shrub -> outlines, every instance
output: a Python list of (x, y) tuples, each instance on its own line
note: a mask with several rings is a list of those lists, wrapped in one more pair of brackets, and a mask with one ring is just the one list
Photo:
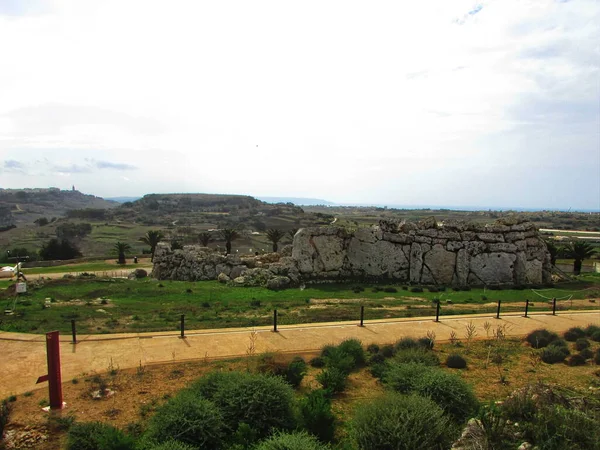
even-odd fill
[(568, 366), (578, 366), (585, 365), (586, 361), (584, 357), (579, 354), (575, 354), (570, 356), (567, 362)]
[(394, 287), (385, 287), (383, 290), (384, 292), (389, 293), (397, 293), (397, 289)]
[(314, 437), (305, 432), (296, 432), (292, 433), (277, 433), (272, 436), (258, 445), (254, 450), (327, 450), (328, 446), (322, 444)]
[(561, 405), (552, 405), (537, 412), (534, 423), (527, 425), (526, 430), (538, 448), (543, 449), (555, 450), (570, 449), (597, 449), (600, 441), (600, 434), (597, 420), (587, 415), (585, 412), (572, 408), (565, 407)]
[(594, 354), (592, 350), (588, 348), (584, 348), (586, 349), (581, 350), (579, 354), (585, 359), (590, 359), (592, 358)]
[(423, 337), (418, 339), (419, 346), (427, 350), (433, 350), (435, 344), (434, 340), (428, 337)]
[(365, 352), (363, 348), (360, 340), (356, 339), (347, 339), (342, 342), (338, 347), (339, 350), (349, 355), (353, 358), (355, 368), (363, 365), (366, 361)]
[(324, 358), (330, 355), (330, 353), (335, 351), (337, 347), (333, 345), (329, 344), (331, 345), (325, 345), (321, 350), (320, 356)]
[(353, 357), (339, 348), (334, 348), (328, 352), (328, 355), (324, 357), (325, 363), (325, 368), (335, 368), (347, 374), (349, 374), (356, 365)]
[(224, 435), (224, 424), (222, 415), (218, 408), (210, 401), (200, 397), (197, 391), (184, 390), (163, 405), (150, 420), (146, 434), (149, 439), (158, 443), (166, 442), (173, 438), (186, 444), (211, 448), (219, 448)]
[(411, 292), (416, 293), (421, 293), (423, 292), (423, 288), (421, 287), (412, 287), (410, 290)]
[(435, 353), (431, 352), (419, 348), (417, 349), (410, 349), (399, 351), (395, 354), (394, 361), (398, 363), (407, 363), (412, 362), (419, 363), (430, 366), (436, 366), (440, 365), (440, 361), (438, 357)]
[(598, 348), (595, 353), (594, 356), (594, 362), (596, 365), (600, 365), (600, 348)]
[(380, 351), (382, 355), (386, 358), (390, 358), (394, 356), (395, 352), (395, 349), (393, 345), (389, 344), (382, 346)]
[(383, 376), (383, 382), (395, 391), (403, 393), (413, 393), (430, 398), (455, 420), (460, 423), (473, 415), (478, 410), (478, 402), (471, 388), (460, 376), (446, 372), (434, 367), (413, 363), (409, 364), (395, 364), (389, 365)]
[(170, 440), (150, 447), (149, 446), (148, 450), (195, 450), (199, 447), (192, 446), (175, 440)]
[(583, 338), (580, 338), (576, 340), (575, 345), (576, 350), (580, 351), (582, 350), (590, 347), (590, 343), (587, 339)]
[(298, 387), (301, 383), (305, 375), (307, 370), (307, 366), (304, 360), (300, 357), (296, 356), (290, 363), (287, 368), (285, 376), (287, 382), (294, 387)]
[(238, 372), (213, 372), (201, 378), (194, 384), (192, 389), (198, 392), (204, 397), (212, 401), (221, 410), (226, 427), (231, 431), (236, 430), (241, 422), (251, 424), (257, 438), (267, 436), (272, 429), (290, 429), (294, 427), (295, 423), (293, 411), (293, 390), (282, 378), (260, 374), (253, 374)]
[(549, 344), (550, 347), (556, 347), (566, 349), (568, 354), (570, 353), (568, 349), (568, 343), (563, 339), (557, 339)]
[(12, 410), (12, 406), (8, 401), (4, 400), (0, 403), (0, 444), (2, 440), (3, 432), (4, 428), (8, 422), (9, 417)]
[(446, 362), (446, 366), (450, 368), (461, 369), (463, 369), (467, 367), (467, 363), (465, 359), (460, 355), (456, 354), (452, 354), (447, 357)]
[(370, 372), (373, 377), (378, 379), (380, 380), (383, 378), (384, 374), (387, 369), (387, 366), (385, 362), (383, 363), (375, 364), (370, 367)]
[(367, 346), (367, 352), (372, 354), (376, 354), (379, 353), (380, 349), (379, 345), (375, 344), (371, 344)]
[(321, 368), (325, 366), (325, 361), (322, 357), (318, 356), (319, 357), (312, 358), (309, 362), (310, 365), (315, 368)]
[(316, 376), (317, 381), (321, 384), (323, 388), (331, 394), (343, 392), (346, 386), (347, 379), (348, 373), (341, 370), (335, 367), (329, 367), (324, 369), (320, 374)]
[(412, 338), (408, 337), (404, 337), (397, 341), (395, 345), (395, 349), (398, 350), (414, 349), (418, 349), (420, 346), (418, 341)]
[(546, 347), (552, 342), (558, 339), (558, 335), (545, 329), (540, 329), (534, 331), (527, 335), (526, 340), (532, 347), (537, 349)]
[(564, 347), (558, 346), (549, 346), (543, 349), (541, 356), (542, 361), (549, 364), (555, 364), (553, 363), (563, 362), (569, 354), (569, 350)]
[(585, 334), (584, 330), (579, 327), (574, 327), (567, 330), (564, 334), (565, 341), (566, 340), (570, 342), (573, 342), (580, 338), (584, 338)]
[(331, 402), (326, 391), (320, 389), (309, 392), (305, 398), (301, 399), (299, 404), (300, 418), (302, 427), (315, 436), (322, 442), (332, 442), (335, 430), (335, 417), (331, 411)]
[(118, 429), (110, 425), (99, 422), (88, 422), (86, 423), (76, 423), (71, 426), (69, 430), (66, 449), (71, 450), (94, 450), (98, 449), (123, 450), (134, 450), (134, 439), (130, 437)]
[(357, 407), (352, 423), (352, 434), (359, 450), (387, 450), (391, 449), (402, 450), (446, 448), (450, 448), (454, 436), (455, 430), (439, 407), (429, 399), (417, 396), (406, 396), (393, 393)]
[(590, 324), (584, 329), (586, 336), (591, 337), (596, 333), (600, 332), (600, 326), (598, 326)]
[(371, 355), (371, 357), (369, 359), (369, 365), (372, 366), (374, 365), (383, 363), (385, 361), (385, 357), (380, 353), (378, 353)]
[(591, 336), (591, 339), (596, 342), (600, 342), (600, 331), (596, 331), (598, 332), (594, 332)]

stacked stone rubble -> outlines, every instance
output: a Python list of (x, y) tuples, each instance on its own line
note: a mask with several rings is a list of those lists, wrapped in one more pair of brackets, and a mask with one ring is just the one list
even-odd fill
[(298, 284), (304, 281), (327, 280), (385, 280), (424, 285), (467, 286), (500, 285), (527, 285), (551, 282), (550, 257), (545, 244), (532, 223), (502, 221), (486, 225), (454, 221), (438, 224), (432, 218), (416, 224), (393, 221), (382, 221), (378, 226), (359, 229), (353, 232), (335, 226), (300, 229), (295, 235), (290, 256), (271, 255), (243, 258), (231, 255), (224, 256), (204, 248), (191, 246), (181, 250), (171, 251), (168, 246), (160, 245), (157, 250), (153, 275), (157, 278), (195, 281), (217, 279), (237, 285), (261, 285), (277, 288)]

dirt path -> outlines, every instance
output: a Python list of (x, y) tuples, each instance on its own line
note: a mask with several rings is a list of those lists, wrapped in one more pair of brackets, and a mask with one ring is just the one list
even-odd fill
[[(508, 336), (522, 336), (535, 329), (545, 328), (560, 332), (575, 326), (600, 325), (600, 313), (596, 311), (581, 311), (553, 316), (546, 313), (536, 313), (527, 318), (517, 315), (505, 315), (499, 320), (483, 314), (448, 317), (437, 323), (430, 317), (394, 320), (369, 321), (364, 327), (359, 327), (356, 322), (346, 322), (294, 325), (281, 327), (276, 334), (268, 327), (257, 327), (256, 353), (269, 351), (294, 352), (316, 350), (327, 344), (336, 343), (351, 337), (360, 339), (364, 345), (391, 343), (405, 336), (422, 337), (429, 331), (434, 331), (438, 340), (449, 340), (452, 330), (463, 340), (466, 326), (470, 321), (476, 326), (478, 337), (486, 337), (484, 325), (488, 321), (494, 328), (500, 325), (505, 326)], [(123, 369), (151, 364), (207, 358), (223, 358), (245, 355), (253, 328), (188, 331), (185, 339), (180, 339), (178, 333), (169, 332), (79, 336), (77, 345), (72, 345), (69, 335), (63, 335), (61, 342), (61, 357), (63, 381), (67, 381), (84, 373), (107, 371), (110, 364)], [(47, 386), (34, 384), (37, 377), (46, 374), (45, 335), (40, 335), (0, 332), (0, 352), (2, 356), (0, 368), (0, 398)]]

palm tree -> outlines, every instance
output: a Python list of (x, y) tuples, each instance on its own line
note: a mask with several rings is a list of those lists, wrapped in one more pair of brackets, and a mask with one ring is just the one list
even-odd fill
[(210, 233), (208, 232), (201, 232), (203, 233), (199, 233), (198, 238), (199, 241), (203, 247), (208, 247), (209, 242), (212, 240), (212, 237)]
[(221, 236), (225, 241), (226, 249), (226, 254), (232, 253), (231, 252), (231, 242), (236, 239), (240, 237), (239, 233), (234, 229), (230, 228), (226, 228), (221, 230), (219, 232)]
[(115, 245), (114, 247), (118, 254), (118, 263), (121, 264), (126, 264), (125, 253), (131, 250), (131, 246), (129, 244), (118, 241)]
[(285, 232), (281, 230), (275, 229), (268, 229), (266, 232), (266, 236), (268, 240), (272, 242), (273, 246), (273, 252), (277, 252), (278, 248), (278, 242), (285, 236)]
[(551, 241), (545, 241), (548, 250), (550, 254), (551, 262), (552, 266), (556, 266), (556, 262), (559, 252), (559, 248)]
[(151, 247), (151, 261), (153, 261), (155, 250), (158, 243), (164, 238), (164, 234), (158, 230), (151, 230), (146, 233), (146, 235), (138, 240), (142, 242), (147, 245)]
[(295, 235), (299, 229), (300, 228), (293, 228), (288, 231), (288, 233), (289, 235), (293, 242), (293, 239)]
[(565, 246), (564, 251), (565, 258), (574, 259), (574, 269), (573, 271), (575, 275), (579, 275), (581, 273), (581, 269), (583, 260), (591, 257), (594, 253), (594, 248), (591, 244), (584, 242), (571, 242)]

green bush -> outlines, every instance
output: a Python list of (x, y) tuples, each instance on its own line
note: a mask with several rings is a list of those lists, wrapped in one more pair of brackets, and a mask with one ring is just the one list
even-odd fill
[(437, 404), (457, 422), (461, 423), (472, 416), (477, 411), (479, 404), (470, 386), (459, 376), (434, 367), (413, 363), (407, 364), (390, 364), (383, 376), (383, 382), (393, 390), (403, 393), (415, 393), (429, 398)]
[(315, 437), (310, 435), (305, 432), (296, 432), (292, 433), (276, 433), (268, 439), (260, 443), (254, 450), (327, 450), (328, 446), (321, 444)]
[(590, 324), (584, 329), (586, 336), (591, 337), (596, 333), (600, 332), (600, 326), (598, 326)]
[(557, 339), (549, 344), (549, 347), (556, 347), (565, 349), (570, 353), (568, 346), (568, 343), (563, 339)]
[(435, 342), (434, 340), (428, 337), (423, 337), (418, 339), (419, 346), (424, 349), (427, 350), (433, 350)]
[(315, 368), (321, 368), (325, 366), (325, 361), (321, 356), (317, 356), (317, 357), (311, 359), (309, 362), (310, 365)]
[(587, 339), (583, 338), (580, 338), (576, 340), (575, 345), (576, 350), (580, 351), (582, 350), (590, 347), (590, 343)]
[(372, 366), (374, 365), (383, 363), (385, 361), (385, 357), (380, 353), (375, 353), (374, 355), (373, 353), (369, 359), (369, 365)]
[(290, 363), (287, 368), (285, 376), (287, 382), (294, 387), (298, 387), (301, 383), (307, 371), (307, 366), (304, 360), (300, 357), (296, 356)]
[(397, 351), (394, 357), (394, 362), (399, 363), (406, 363), (413, 362), (422, 364), (430, 366), (439, 366), (440, 362), (439, 358), (435, 353), (418, 348), (416, 349), (410, 348), (412, 349), (401, 350)]
[(282, 378), (261, 374), (254, 374), (239, 372), (213, 372), (201, 378), (194, 384), (192, 389), (215, 404), (222, 412), (226, 428), (230, 431), (235, 431), (241, 423), (250, 424), (255, 432), (258, 438), (265, 437), (274, 429), (292, 429), (295, 425), (293, 390)]
[(321, 373), (316, 376), (317, 381), (321, 384), (323, 388), (332, 394), (343, 392), (346, 386), (347, 381), (348, 373), (341, 370), (335, 367), (329, 367), (324, 369)]
[(596, 365), (600, 365), (600, 348), (597, 348), (594, 355), (594, 362)]
[(545, 329), (539, 329), (534, 331), (527, 335), (526, 340), (532, 347), (537, 349), (546, 347), (552, 342), (559, 338), (557, 334), (549, 331)]
[(580, 338), (584, 338), (585, 334), (584, 330), (579, 327), (574, 327), (567, 330), (564, 334), (565, 341), (566, 340), (570, 342), (573, 342)]
[(390, 358), (394, 356), (396, 351), (394, 346), (390, 344), (388, 344), (381, 347), (380, 353), (386, 358)]
[(110, 425), (99, 422), (89, 422), (85, 423), (75, 423), (69, 429), (66, 448), (69, 450), (133, 450), (135, 446), (134, 439), (124, 433), (120, 430)]
[(567, 362), (568, 366), (578, 366), (585, 365), (586, 361), (586, 360), (582, 355), (578, 354), (575, 354), (570, 356)]
[(148, 450), (197, 450), (198, 447), (193, 446), (174, 440), (170, 440), (163, 443), (158, 444), (148, 447)]
[(201, 397), (197, 391), (185, 390), (180, 392), (157, 410), (156, 414), (150, 419), (146, 433), (146, 437), (152, 441), (162, 443), (174, 439), (186, 444), (207, 448), (221, 448), (225, 425), (221, 412), (212, 402)]
[(447, 357), (446, 362), (446, 366), (450, 368), (461, 369), (463, 369), (467, 367), (467, 363), (465, 359), (460, 355), (456, 354), (452, 354)]
[(563, 362), (569, 354), (569, 350), (564, 347), (556, 346), (549, 346), (544, 348), (542, 352), (541, 357), (542, 361), (546, 363), (551, 364)]
[(323, 357), (325, 361), (325, 368), (335, 368), (347, 374), (348, 374), (356, 367), (354, 357), (339, 348), (334, 348), (329, 351), (327, 355)]
[(330, 344), (323, 347), (322, 347), (320, 355), (323, 358), (325, 358), (329, 356), (331, 352), (335, 351), (338, 348), (334, 345)]
[(368, 353), (375, 354), (379, 353), (380, 349), (379, 345), (377, 344), (371, 344), (367, 346), (367, 351)]
[(586, 348), (582, 350), (581, 350), (579, 354), (586, 360), (592, 358), (594, 354), (592, 350), (590, 348)]
[(596, 331), (591, 335), (591, 339), (596, 342), (600, 342), (600, 331)]
[(383, 377), (387, 369), (387, 366), (384, 361), (384, 363), (375, 364), (370, 367), (370, 372), (373, 377), (379, 379), (380, 381)]
[(326, 391), (320, 389), (309, 392), (299, 403), (300, 419), (302, 427), (315, 436), (322, 442), (332, 442), (335, 430), (335, 417), (331, 411), (331, 401)]
[(455, 429), (438, 406), (429, 399), (414, 395), (408, 396), (397, 394), (387, 395), (360, 406), (356, 410), (352, 423), (352, 436), (359, 450), (402, 450), (435, 449), (450, 448), (455, 434)]
[(599, 449), (600, 435), (597, 419), (590, 416), (584, 412), (576, 409), (564, 407), (560, 405), (553, 405), (539, 411), (534, 418), (533, 423), (527, 424), (526, 431), (531, 437), (532, 442), (539, 448), (546, 450), (576, 450)]
[(412, 338), (409, 337), (405, 337), (400, 339), (400, 340), (396, 342), (395, 347), (396, 351), (400, 350), (415, 349), (419, 349), (420, 347), (419, 342), (416, 340)]
[(354, 362), (354, 368), (359, 367), (365, 364), (366, 360), (365, 352), (363, 348), (360, 340), (356, 339), (345, 339), (338, 347), (339, 350), (349, 355), (353, 358)]

